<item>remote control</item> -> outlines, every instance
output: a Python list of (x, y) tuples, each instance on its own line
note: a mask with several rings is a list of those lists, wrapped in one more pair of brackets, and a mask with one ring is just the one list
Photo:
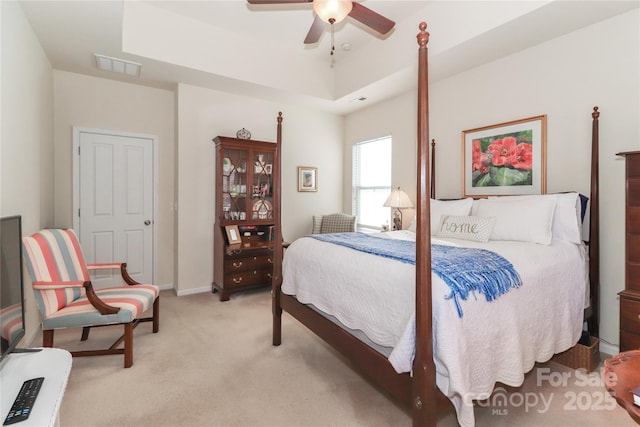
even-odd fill
[(44, 377), (39, 377), (37, 378), (29, 379), (24, 382), (3, 424), (4, 425), (9, 425), (26, 420), (29, 416), (35, 400), (40, 390)]

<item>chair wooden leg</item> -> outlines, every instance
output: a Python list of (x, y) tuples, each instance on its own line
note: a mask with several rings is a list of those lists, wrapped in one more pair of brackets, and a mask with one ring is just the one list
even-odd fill
[(153, 330), (152, 328), (153, 333), (157, 333), (159, 330), (159, 297), (157, 297), (154, 302), (153, 307)]
[(43, 330), (43, 347), (53, 347), (54, 331), (55, 330)]
[(90, 330), (90, 327), (83, 327), (81, 338), (81, 341), (86, 341), (88, 338)]
[(124, 324), (124, 367), (127, 368), (131, 367), (133, 363), (133, 322)]

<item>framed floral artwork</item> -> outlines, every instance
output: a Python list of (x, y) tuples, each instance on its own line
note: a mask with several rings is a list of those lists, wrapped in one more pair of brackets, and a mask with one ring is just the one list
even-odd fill
[(298, 168), (298, 192), (318, 192), (318, 169), (315, 167), (307, 167), (303, 166)]
[(497, 195), (546, 194), (546, 114), (533, 117), (462, 131), (463, 167), (463, 197), (483, 197)]

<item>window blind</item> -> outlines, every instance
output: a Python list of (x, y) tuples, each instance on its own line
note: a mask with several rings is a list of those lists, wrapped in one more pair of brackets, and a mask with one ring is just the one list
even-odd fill
[(374, 228), (379, 229), (382, 224), (388, 223), (390, 216), (390, 208), (382, 206), (391, 191), (391, 156), (392, 140), (390, 136), (355, 143), (352, 148), (352, 214), (356, 215), (358, 220), (358, 228)]

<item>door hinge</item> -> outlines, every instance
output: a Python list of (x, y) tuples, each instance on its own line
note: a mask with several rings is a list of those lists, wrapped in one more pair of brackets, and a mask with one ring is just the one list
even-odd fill
[(78, 217), (80, 217), (80, 209), (78, 209)]

